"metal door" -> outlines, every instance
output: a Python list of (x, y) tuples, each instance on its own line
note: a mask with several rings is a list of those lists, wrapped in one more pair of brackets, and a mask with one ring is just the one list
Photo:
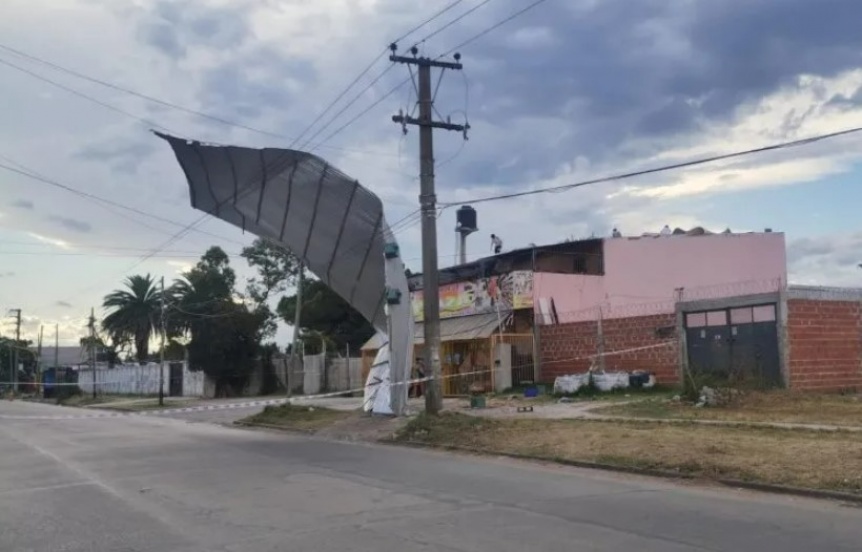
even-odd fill
[(757, 387), (772, 387), (781, 385), (781, 380), (775, 304), (753, 306), (687, 313), (685, 321), (689, 368), (693, 373), (713, 376), (720, 381), (734, 382)]
[(183, 367), (182, 363), (171, 363), (169, 366), (169, 396), (183, 396)]

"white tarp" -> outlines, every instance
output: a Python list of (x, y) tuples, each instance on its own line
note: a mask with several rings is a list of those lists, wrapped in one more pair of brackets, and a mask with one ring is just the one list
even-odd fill
[[(310, 271), (364, 316), (377, 330), (390, 335), (393, 382), (406, 380), (412, 356), (412, 319), (409, 294), (403, 262), (398, 258), (388, 260), (384, 259), (384, 245), (394, 239), (384, 216), (383, 204), (375, 194), (322, 159), (307, 152), (276, 148), (257, 149), (206, 144), (160, 133), (155, 133), (170, 144), (188, 180), (191, 203), (193, 207), (282, 246), (302, 260)], [(406, 385), (397, 385), (392, 395), (392, 410), (402, 414), (407, 392)], [(402, 291), (401, 305), (392, 305), (387, 317), (386, 298), (387, 286)]]
[(380, 348), (377, 353), (375, 359), (369, 372), (364, 391), (363, 411), (379, 414), (393, 414), (391, 395), (392, 388), (390, 377), (391, 372), (389, 362), (389, 347), (385, 346)]

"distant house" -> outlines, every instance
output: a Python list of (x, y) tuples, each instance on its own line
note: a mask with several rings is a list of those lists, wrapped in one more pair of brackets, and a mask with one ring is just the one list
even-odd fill
[(80, 346), (62, 346), (58, 347), (50, 346), (43, 346), (41, 354), (41, 362), (43, 369), (58, 367), (61, 368), (75, 368), (87, 364), (88, 360), (87, 351)]

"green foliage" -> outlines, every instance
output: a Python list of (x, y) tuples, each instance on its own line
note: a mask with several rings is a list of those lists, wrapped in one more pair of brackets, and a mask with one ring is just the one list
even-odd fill
[(266, 320), (264, 331), (265, 336), (274, 336), (276, 329), (276, 316), (266, 302), (273, 296), (284, 293), (288, 285), (295, 285), (301, 268), (301, 263), (297, 257), (282, 247), (263, 239), (259, 238), (254, 241), (252, 245), (243, 249), (242, 255), (251, 267), (256, 269), (258, 276), (247, 281), (247, 294), (255, 303), (255, 308)]
[(125, 289), (116, 290), (107, 295), (103, 301), (103, 307), (110, 311), (102, 322), (102, 326), (116, 345), (133, 342), (138, 362), (145, 362), (149, 354), (149, 344), (151, 337), (157, 329), (159, 323), (160, 301), (160, 293), (152, 276), (148, 274), (144, 276), (137, 275), (126, 278)]
[(19, 364), (23, 364), (23, 371), (19, 372), (18, 376), (18, 381), (32, 381), (36, 370), (36, 357), (34, 352), (29, 349), (33, 342), (26, 340), (17, 340), (0, 337), (0, 381), (5, 382), (12, 381), (14, 361), (17, 350)]
[[(343, 350), (348, 344), (353, 351), (357, 351), (374, 333), (373, 327), (352, 307), (320, 280), (305, 281), (300, 329), (307, 335), (316, 336), (309, 340), (309, 345), (320, 343), (320, 336), (324, 336), (337, 350)], [(278, 307), (278, 313), (287, 323), (293, 323), (297, 304), (297, 295), (281, 298)]]
[(219, 302), (207, 306), (203, 315), (191, 317), (188, 323), (192, 339), (188, 346), (190, 369), (203, 371), (212, 378), (216, 385), (216, 395), (221, 396), (228, 396), (240, 393), (246, 382), (259, 353), (263, 321), (259, 313), (249, 311), (244, 305), (228, 302)]
[(168, 318), (169, 336), (176, 338), (182, 336), (190, 338), (187, 347), (190, 370), (203, 371), (215, 382), (217, 396), (237, 395), (244, 386), (260, 352), (260, 344), (266, 323), (265, 314), (257, 310), (250, 310), (245, 304), (235, 301), (235, 272), (230, 266), (228, 256), (219, 247), (212, 247), (202, 257), (195, 267), (184, 274), (184, 278), (176, 281), (170, 288), (171, 307)]
[(294, 285), (298, 276), (300, 267), (299, 259), (294, 255), (280, 246), (260, 238), (257, 238), (250, 247), (244, 248), (241, 254), (246, 260), (250, 266), (256, 269), (259, 277), (248, 280), (248, 292), (250, 297), (259, 303), (263, 303), (273, 294), (283, 293), (288, 285)]
[(119, 360), (119, 353), (114, 346), (105, 342), (106, 341), (99, 337), (92, 338), (88, 336), (80, 338), (79, 342), (81, 347), (88, 352), (88, 358), (91, 345), (95, 348), (97, 362), (107, 362), (112, 368)]

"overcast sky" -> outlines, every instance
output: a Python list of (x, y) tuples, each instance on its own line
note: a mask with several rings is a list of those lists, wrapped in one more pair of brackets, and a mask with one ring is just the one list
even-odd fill
[[(118, 209), (0, 168), (0, 309), (23, 308), (26, 337), (34, 338), (40, 324), (60, 324), (63, 343), (76, 342), (92, 306), (100, 313), (101, 298), (130, 274), (147, 272), (172, 280), (213, 243), (236, 255), (253, 237), (212, 218), (142, 263), (142, 258), (200, 215), (190, 208), (185, 180), (167, 145), (148, 132), (154, 127), (213, 143), (285, 147), (392, 41), (452, 1), (383, 0), (1, 0), (0, 43), (99, 80), (272, 134), (226, 125), (85, 80), (0, 48), (0, 165), (33, 172), (61, 184), (132, 207), (174, 223)], [(438, 198), (450, 201), (564, 183), (796, 139), (862, 125), (862, 2), (851, 0), (549, 0), (461, 49), (465, 71), (445, 74), (436, 99), (440, 116), (471, 123), (469, 141), (454, 133), (436, 133)], [(768, 227), (788, 234), (790, 282), (847, 285), (862, 283), (862, 222), (859, 217), (862, 138), (854, 135), (809, 146), (613, 184), (478, 206), (481, 233), (471, 238), (470, 249), (476, 256), (489, 252), (488, 233), (501, 234), (508, 248), (608, 233), (615, 225), (626, 235), (658, 230), (664, 225), (750, 232)], [(334, 132), (409, 76), (406, 66), (393, 67), (326, 128), (326, 123), (389, 65), (383, 56), (337, 107), (294, 144), (308, 148), (329, 137), (315, 152), (383, 197), (390, 223), (415, 210), (418, 190), (417, 132), (402, 135), (390, 116), (416, 102), (408, 83), (339, 133)], [(421, 44), (424, 55), (438, 56), (527, 5), (527, 0), (492, 0)], [(467, 0), (401, 42), (403, 50), (479, 4), (482, 0)], [(441, 264), (452, 264), (455, 249), (454, 208), (440, 217)], [(414, 224), (398, 234), (409, 263), (418, 269), (419, 229)], [(240, 257), (232, 260), (242, 280), (251, 274)]]

